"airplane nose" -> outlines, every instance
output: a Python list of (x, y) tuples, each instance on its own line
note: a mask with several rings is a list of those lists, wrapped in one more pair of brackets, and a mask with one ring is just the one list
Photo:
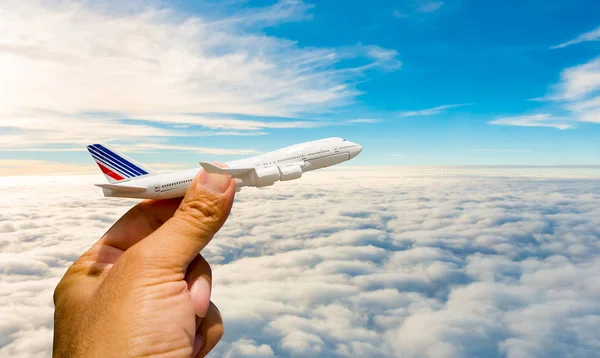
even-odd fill
[(351, 150), (350, 157), (351, 159), (355, 157), (362, 152), (363, 147), (355, 143), (355, 148), (354, 146)]

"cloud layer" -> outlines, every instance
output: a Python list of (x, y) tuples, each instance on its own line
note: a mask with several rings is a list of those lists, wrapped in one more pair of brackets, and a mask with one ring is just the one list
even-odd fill
[[(384, 169), (354, 170), (314, 172), (295, 182), (281, 183), (263, 190), (244, 190), (238, 194), (231, 218), (203, 253), (214, 268), (213, 299), (223, 314), (227, 333), (212, 356), (239, 357), (305, 356), (438, 357), (596, 357), (600, 348), (596, 334), (600, 329), (600, 287), (597, 278), (600, 273), (600, 181), (592, 179), (533, 177), (510, 174), (509, 170), (480, 171), (432, 169), (428, 172)], [(52, 324), (52, 290), (67, 266), (136, 201), (104, 198), (90, 183), (102, 179), (97, 176), (2, 178), (0, 184), (5, 197), (0, 206), (0, 356), (29, 357), (48, 356), (51, 346)]]

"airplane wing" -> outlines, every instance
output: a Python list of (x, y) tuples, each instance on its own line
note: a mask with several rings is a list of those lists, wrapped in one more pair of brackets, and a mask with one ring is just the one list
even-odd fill
[(147, 188), (145, 187), (131, 186), (112, 184), (95, 184), (95, 186), (105, 189), (110, 189), (116, 191), (137, 192), (143, 192), (147, 190)]
[(200, 164), (205, 171), (209, 173), (223, 174), (227, 174), (233, 177), (239, 176), (256, 169), (254, 167), (242, 168), (222, 168), (216, 165), (209, 162), (201, 162)]

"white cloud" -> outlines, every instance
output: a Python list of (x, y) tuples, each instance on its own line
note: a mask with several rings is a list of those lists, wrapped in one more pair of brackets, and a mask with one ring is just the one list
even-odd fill
[[(282, 1), (268, 7), (247, 10), (225, 17), (213, 18), (208, 11), (202, 15), (191, 15), (138, 2), (124, 7), (120, 2), (93, 3), (84, 1), (31, 1), (5, 0), (0, 3), (0, 110), (0, 149), (7, 149), (9, 145), (25, 148), (48, 146), (53, 143), (76, 145), (93, 141), (146, 139), (196, 135), (182, 130), (181, 125), (195, 125), (219, 131), (200, 131), (198, 135), (239, 135), (241, 131), (263, 132), (267, 128), (309, 128), (316, 125), (312, 121), (291, 120), (268, 121), (238, 119), (237, 114), (246, 117), (298, 117), (326, 112), (352, 102), (359, 93), (353, 86), (356, 78), (372, 68), (394, 69), (399, 67), (395, 51), (369, 45), (339, 48), (302, 48), (292, 41), (267, 35), (261, 30), (266, 26), (310, 18), (310, 6), (298, 1)], [(356, 60), (357, 67), (344, 67), (341, 62), (350, 58)]]
[(411, 17), (413, 15), (433, 13), (441, 9), (444, 4), (444, 1), (421, 0), (417, 0), (410, 4), (409, 3), (410, 9), (406, 8), (402, 10), (394, 9), (391, 15), (398, 19), (403, 19)]
[(551, 49), (555, 49), (562, 48), (572, 45), (581, 43), (586, 42), (595, 41), (599, 41), (600, 39), (600, 27), (586, 33), (584, 33), (571, 40), (552, 47), (551, 48)]
[(274, 353), (271, 347), (265, 344), (257, 344), (256, 341), (246, 339), (242, 339), (232, 344), (232, 348), (227, 353), (224, 358), (245, 357), (250, 357), (254, 358), (265, 357), (274, 357)]
[(348, 120), (347, 123), (352, 124), (369, 124), (380, 123), (381, 121), (377, 119), (365, 118), (358, 118), (360, 119), (356, 119)]
[(489, 124), (502, 125), (520, 126), (527, 127), (550, 127), (557, 128), (562, 130), (572, 128), (573, 125), (569, 123), (563, 119), (559, 118), (555, 118), (548, 114), (534, 114), (532, 115), (527, 115), (507, 117), (503, 117), (490, 121)]
[(441, 114), (445, 112), (449, 109), (463, 107), (471, 104), (446, 104), (448, 105), (443, 105), (431, 108), (419, 110), (402, 112), (397, 115), (400, 117), (426, 116)]
[(600, 56), (584, 64), (565, 69), (561, 74), (561, 82), (554, 87), (554, 94), (548, 98), (552, 100), (580, 100), (584, 99), (588, 96), (593, 94), (600, 89)]
[(241, 10), (236, 14), (226, 18), (210, 22), (211, 26), (219, 28), (223, 27), (228, 28), (233, 25), (243, 27), (266, 27), (276, 25), (282, 22), (287, 22), (307, 20), (312, 19), (312, 15), (308, 11), (315, 6), (311, 4), (306, 4), (299, 0), (285, 0), (279, 1), (268, 7), (257, 9), (251, 9)]
[(258, 154), (258, 151), (251, 149), (227, 149), (209, 148), (193, 146), (150, 143), (138, 143), (123, 147), (122, 151), (133, 152), (160, 150), (179, 151), (193, 152), (203, 154), (226, 155), (249, 155)]
[(536, 114), (527, 114), (511, 117), (501, 118), (488, 122), (492, 124), (538, 127), (552, 127), (560, 129), (567, 129), (575, 127), (578, 122), (600, 123), (600, 56), (583, 64), (564, 69), (561, 74), (561, 81), (553, 86), (547, 96), (535, 100), (545, 102), (545, 107)]
[[(224, 318), (226, 332), (213, 357), (261, 356), (477, 357), (484, 356), (529, 357), (594, 356), (599, 350), (596, 333), (600, 328), (597, 278), (600, 273), (598, 170), (592, 171), (593, 178), (579, 179), (575, 169), (536, 170), (519, 168), (487, 169), (406, 169), (328, 170), (307, 174), (302, 179), (261, 190), (245, 189), (238, 194), (230, 219), (203, 253), (213, 267), (214, 282), (213, 298)], [(22, 357), (49, 356), (52, 332), (52, 290), (67, 266), (136, 201), (101, 197), (101, 192), (91, 184), (103, 178), (95, 176), (0, 178), (0, 189), (5, 194), (0, 204), (0, 352), (0, 356)]]
[(423, 13), (429, 13), (438, 11), (444, 5), (444, 1), (424, 1), (419, 4), (417, 8), (417, 11)]
[(162, 123), (178, 123), (183, 124), (196, 125), (212, 129), (246, 131), (256, 131), (266, 129), (299, 128), (313, 128), (326, 125), (330, 125), (331, 123), (315, 121), (300, 121), (296, 120), (284, 121), (272, 121), (244, 120), (227, 117), (215, 117), (200, 115), (155, 115), (150, 114), (137, 118), (127, 118), (131, 120), (140, 120), (157, 122)]
[(409, 15), (396, 9), (394, 9), (392, 13), (392, 15), (396, 18), (401, 19), (409, 17)]

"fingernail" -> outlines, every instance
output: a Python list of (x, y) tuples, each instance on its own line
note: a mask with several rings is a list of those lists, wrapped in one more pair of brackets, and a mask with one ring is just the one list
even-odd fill
[(212, 191), (219, 194), (223, 194), (226, 191), (230, 184), (231, 178), (227, 175), (208, 173), (206, 171), (202, 171), (199, 179), (199, 185)]
[(207, 279), (203, 277), (199, 277), (192, 286), (190, 291), (193, 304), (196, 315), (200, 317), (205, 317), (207, 313), (210, 304), (211, 286)]

